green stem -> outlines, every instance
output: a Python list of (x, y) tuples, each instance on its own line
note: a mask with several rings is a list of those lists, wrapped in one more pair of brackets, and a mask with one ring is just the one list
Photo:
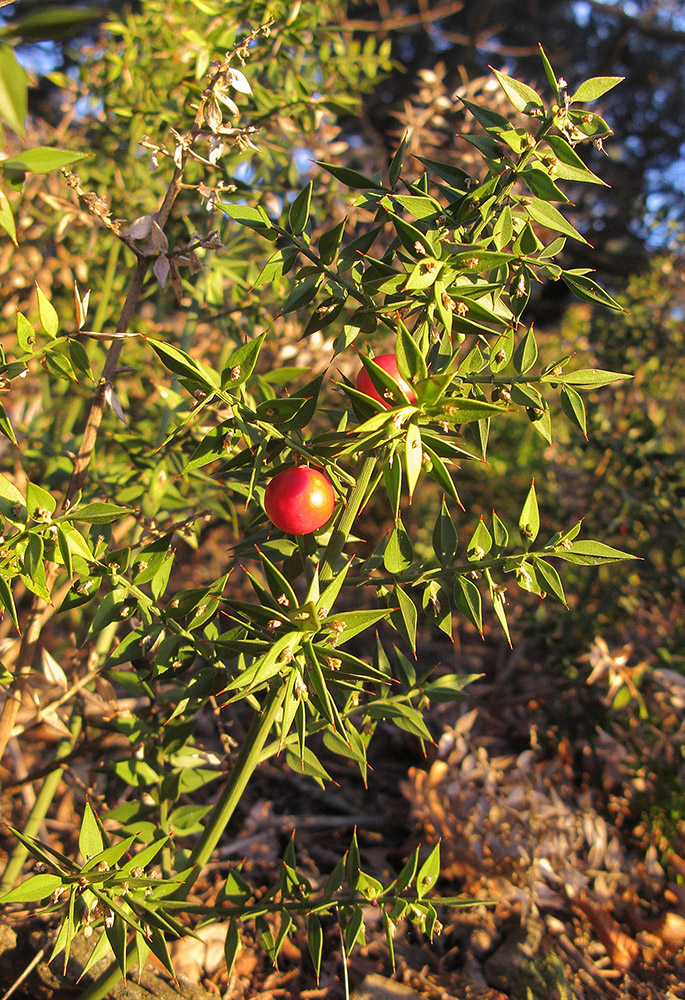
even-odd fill
[[(56, 767), (44, 780), (23, 829), (24, 836), (35, 838), (58, 789), (62, 777), (63, 767)], [(0, 895), (10, 890), (16, 884), (29, 851), (22, 843), (18, 843), (11, 855), (0, 882)], [(57, 762), (71, 753), (80, 734), (82, 723), (81, 717), (74, 715), (70, 725), (70, 736), (60, 741), (56, 753)]]
[(395, 576), (374, 576), (366, 579), (347, 577), (348, 581), (358, 586), (371, 585), (375, 586), (384, 584), (401, 583), (419, 584), (438, 579), (453, 580), (455, 576), (502, 566), (508, 561), (516, 559), (523, 561), (532, 557), (547, 558), (555, 556), (554, 550), (544, 549), (542, 550), (529, 550), (524, 552), (504, 553), (498, 556), (483, 560), (464, 563), (445, 568), (439, 568), (424, 570), (420, 568), (416, 574), (399, 574)]
[[(550, 130), (553, 124), (553, 117), (545, 117), (539, 126), (535, 135), (535, 141), (534, 145), (522, 152), (516, 165), (504, 170), (500, 176), (496, 193), (496, 204), (501, 205), (511, 192), (519, 176), (520, 171), (530, 162), (536, 152), (539, 143)], [(494, 214), (492, 209), (486, 218), (480, 220), (473, 229), (467, 242), (475, 243)]]
[(339, 521), (334, 528), (319, 569), (319, 577), (322, 582), (329, 580), (334, 576), (335, 568), (343, 550), (355, 520), (366, 498), (368, 490), (378, 459), (374, 454), (368, 454), (364, 460), (354, 487), (351, 492), (347, 505)]
[(255, 714), (232, 769), (231, 773), (202, 833), (191, 854), (188, 864), (201, 867), (208, 862), (243, 794), (249, 780), (259, 762), (263, 748), (270, 733), (282, 704), (284, 693), (283, 686), (275, 684), (268, 692), (261, 710)]
[(108, 314), (110, 300), (114, 282), (121, 245), (120, 240), (115, 240), (110, 247), (105, 274), (97, 308), (93, 321), (92, 329), (97, 332), (101, 332), (103, 324)]

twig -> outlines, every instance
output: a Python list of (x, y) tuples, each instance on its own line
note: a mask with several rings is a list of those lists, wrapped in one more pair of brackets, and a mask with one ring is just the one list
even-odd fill
[(34, 726), (39, 724), (48, 716), (68, 701), (80, 690), (93, 679), (99, 675), (100, 670), (92, 670), (79, 678), (58, 698), (44, 707), (40, 707), (34, 716), (28, 721), (13, 728), (11, 735), (14, 738), (21, 735)]
[(361, 20), (346, 20), (341, 26), (341, 30), (383, 34), (390, 31), (401, 30), (419, 25), (424, 26), (457, 13), (463, 9), (464, 3), (460, 0), (430, 10), (423, 10), (416, 14), (400, 15), (373, 21)]
[(630, 15), (620, 4), (606, 4), (598, 0), (587, 0), (590, 6), (602, 14), (618, 19), (623, 25), (634, 29), (647, 36), (663, 41), (682, 42), (685, 38), (685, 31), (664, 24), (656, 19), (654, 10), (652, 7), (639, 16)]
[[(30, 974), (35, 967), (41, 961), (45, 954), (45, 949), (40, 949), (36, 954), (28, 965), (6, 992), (5, 992), (0, 1000), (7, 1000)], [(11, 0), (0, 0), (0, 6), (13, 1)]]
[[(28, 612), (28, 620), (22, 638), (12, 683), (0, 717), (0, 759), (2, 758), (15, 723), (23, 692), (31, 669), (36, 648), (44, 620), (44, 612), (50, 607), (41, 599), (34, 596)], [(46, 570), (46, 590), (51, 591), (58, 572), (58, 567), (51, 563)]]

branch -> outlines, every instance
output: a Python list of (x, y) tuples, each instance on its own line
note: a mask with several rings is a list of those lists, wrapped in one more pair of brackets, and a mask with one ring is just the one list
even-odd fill
[(656, 21), (655, 12), (652, 8), (638, 17), (628, 14), (623, 7), (617, 4), (606, 4), (598, 0), (587, 0), (588, 4), (600, 13), (619, 20), (628, 27), (636, 30), (645, 35), (661, 41), (681, 42), (685, 41), (685, 31)]
[(340, 26), (343, 31), (356, 31), (370, 33), (384, 34), (390, 31), (400, 30), (420, 25), (424, 26), (457, 13), (463, 9), (464, 4), (459, 0), (455, 1), (444, 6), (410, 15), (399, 15), (395, 17), (384, 17), (380, 20), (373, 21), (361, 20), (347, 20)]

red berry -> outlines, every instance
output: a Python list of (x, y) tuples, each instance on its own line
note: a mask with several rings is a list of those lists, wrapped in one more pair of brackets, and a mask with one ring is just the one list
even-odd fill
[(307, 534), (315, 531), (327, 522), (333, 513), (335, 502), (335, 495), (329, 479), (319, 470), (305, 467), (295, 467), (284, 470), (276, 475), (268, 484), (265, 491), (264, 506), (268, 517), (275, 526), (286, 533), (295, 534)]
[[(410, 384), (400, 375), (395, 354), (385, 354), (373, 358), (374, 362), (382, 368), (396, 381), (411, 403), (416, 402), (416, 395)], [(355, 388), (359, 391), (381, 403), (385, 409), (390, 409), (394, 405), (400, 405), (403, 401), (399, 399), (392, 401), (382, 397), (375, 388), (365, 367), (363, 367), (357, 376)]]

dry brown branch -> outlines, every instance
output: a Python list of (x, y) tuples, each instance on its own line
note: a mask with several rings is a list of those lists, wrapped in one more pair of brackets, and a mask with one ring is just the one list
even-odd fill
[(657, 20), (657, 12), (652, 8), (637, 16), (629, 14), (621, 4), (606, 4), (598, 0), (587, 0), (590, 6), (603, 14), (616, 19), (624, 26), (638, 31), (644, 35), (661, 41), (682, 43), (685, 39), (685, 31), (664, 24)]
[(389, 11), (384, 12), (381, 7), (382, 20), (378, 21), (358, 20), (347, 20), (341, 26), (341, 30), (362, 32), (381, 35), (391, 31), (401, 30), (419, 25), (426, 25), (457, 13), (463, 9), (464, 4), (459, 0), (455, 2), (446, 4), (433, 10), (425, 9), (416, 14), (407, 15), (389, 16)]

